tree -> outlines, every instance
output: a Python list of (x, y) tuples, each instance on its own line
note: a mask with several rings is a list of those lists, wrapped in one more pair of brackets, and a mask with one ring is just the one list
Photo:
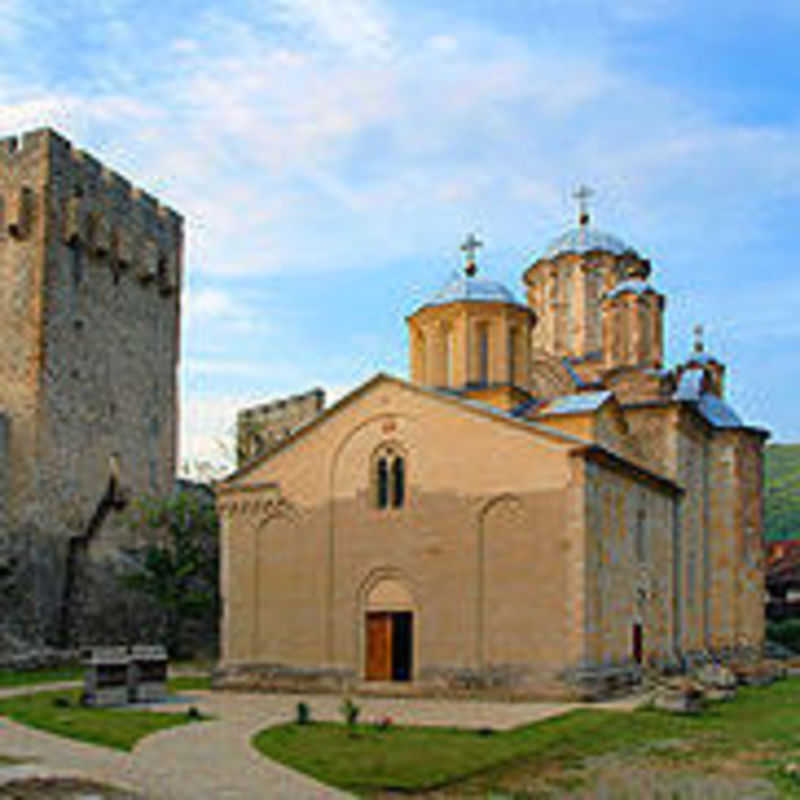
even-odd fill
[(179, 490), (166, 499), (146, 498), (135, 503), (130, 517), (133, 528), (144, 535), (145, 545), (129, 550), (131, 568), (124, 579), (128, 586), (145, 594), (155, 602), (163, 615), (164, 642), (172, 658), (189, 655), (185, 634), (189, 622), (207, 638), (212, 637), (216, 646), (220, 605), (218, 582), (219, 558), (219, 526), (212, 493), (204, 485), (181, 481)]

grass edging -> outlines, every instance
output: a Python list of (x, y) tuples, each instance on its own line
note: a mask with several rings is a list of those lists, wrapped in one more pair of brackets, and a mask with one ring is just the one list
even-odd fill
[[(776, 765), (798, 758), (797, 743), (800, 739), (800, 679), (792, 678), (765, 688), (742, 688), (736, 700), (712, 705), (698, 717), (686, 717), (648, 709), (628, 713), (598, 709), (580, 709), (564, 715), (503, 732), (485, 733), (460, 729), (393, 726), (382, 730), (379, 725), (360, 724), (352, 727), (332, 722), (292, 723), (264, 729), (251, 738), (253, 746), (264, 755), (340, 789), (357, 792), (402, 791), (428, 791), (469, 782), (479, 784), (482, 791), (490, 791), (506, 783), (510, 774), (521, 769), (534, 776), (549, 772), (563, 775), (582, 768), (587, 758), (612, 754), (656, 763), (667, 769), (676, 765), (676, 750), (662, 746), (671, 742), (684, 742), (677, 753), (682, 768), (704, 772), (745, 753), (753, 775), (768, 778), (785, 792), (787, 779), (776, 771)], [(795, 791), (800, 798), (800, 777)]]

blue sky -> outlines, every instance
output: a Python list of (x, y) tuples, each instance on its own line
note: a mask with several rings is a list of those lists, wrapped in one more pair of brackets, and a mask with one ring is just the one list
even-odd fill
[(593, 218), (597, 226), (621, 237), (654, 262), (654, 283), (667, 294), (668, 356), (673, 363), (689, 350), (693, 323), (704, 322), (708, 347), (728, 364), (729, 398), (746, 420), (772, 428), (776, 441), (800, 441), (796, 396), (800, 383), (800, 281), (794, 253), (800, 208), (800, 3), (790, 2), (647, 0), (464, 0), (455, 4), (413, 0), (236, 0), (223, 4), (191, 2), (0, 0), (0, 135), (49, 124), (186, 215), (187, 240), (182, 367), (182, 460), (220, 462), (237, 407), (322, 385), (334, 398), (379, 370), (406, 374), (405, 316), (437, 288), (460, 263), (458, 245), (470, 229), (484, 239), (481, 268), (522, 294), (518, 279), (531, 258), (575, 219), (570, 193), (579, 181), (594, 186)]

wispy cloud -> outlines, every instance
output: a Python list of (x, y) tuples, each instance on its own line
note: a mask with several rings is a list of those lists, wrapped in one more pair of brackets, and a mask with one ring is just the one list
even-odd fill
[(373, 0), (274, 0), (283, 21), (292, 26), (309, 29), (313, 41), (327, 46), (334, 45), (359, 58), (386, 58), (390, 53), (392, 44), (387, 11)]

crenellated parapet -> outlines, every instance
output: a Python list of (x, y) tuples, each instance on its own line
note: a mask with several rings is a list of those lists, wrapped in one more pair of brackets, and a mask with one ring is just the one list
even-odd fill
[(43, 129), (0, 140), (0, 241), (19, 242), (37, 239), (37, 233), (43, 234), (47, 219), (47, 245), (79, 251), (94, 265), (111, 269), (116, 279), (126, 271), (144, 284), (153, 284), (165, 295), (173, 293), (181, 285), (182, 216), (124, 178), (50, 129)]

